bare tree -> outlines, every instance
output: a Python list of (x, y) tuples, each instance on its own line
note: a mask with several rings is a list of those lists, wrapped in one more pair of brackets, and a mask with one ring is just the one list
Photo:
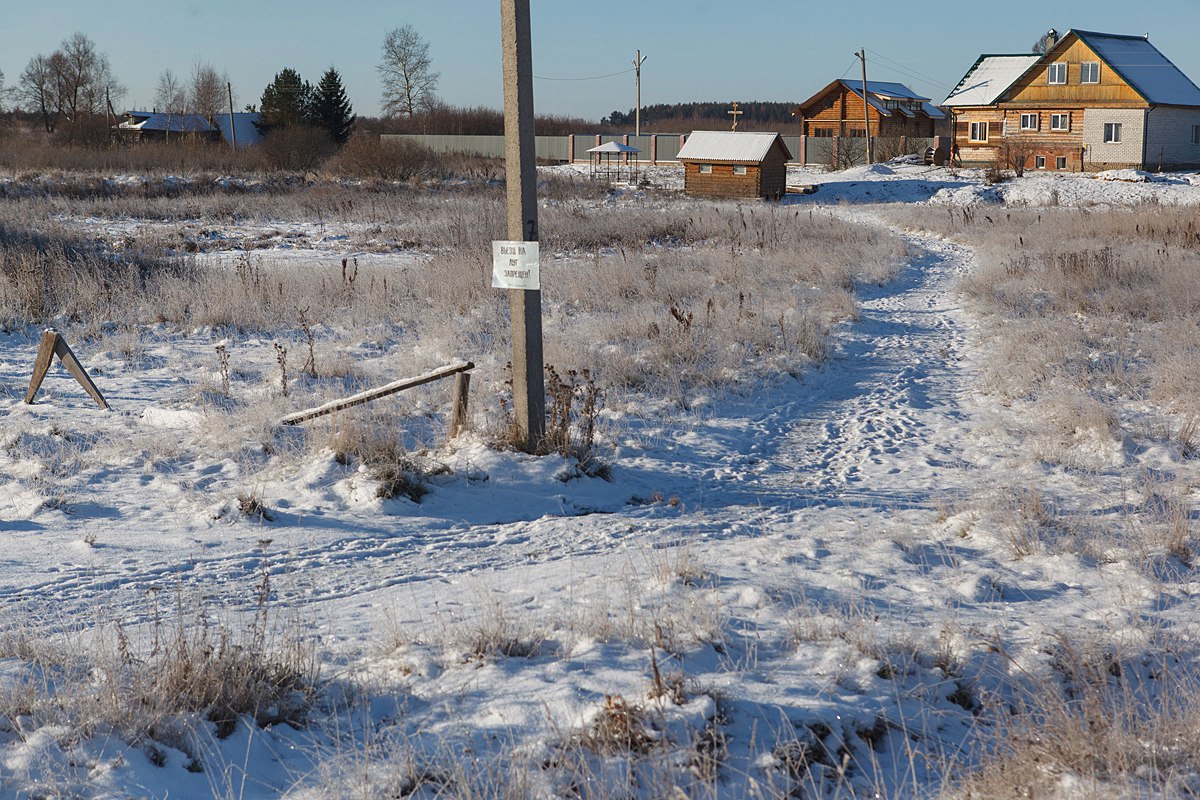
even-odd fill
[(107, 56), (97, 51), (94, 43), (84, 34), (76, 33), (64, 41), (58, 54), (62, 55), (62, 64), (60, 88), (63, 112), (73, 124), (84, 116), (104, 113), (110, 100), (119, 100), (126, 90), (113, 77)]
[(436, 103), (435, 91), (440, 74), (431, 70), (431, 59), (429, 55), (429, 45), (409, 24), (388, 32), (384, 38), (382, 59), (377, 68), (383, 82), (382, 111), (387, 116), (402, 114), (410, 117), (419, 111), (431, 109)]
[(198, 63), (194, 65), (189, 93), (188, 104), (192, 113), (201, 114), (213, 123), (220, 114), (226, 110), (227, 103), (226, 86), (226, 78), (218, 74), (212, 66)]
[(186, 112), (187, 102), (187, 92), (181, 80), (169, 69), (165, 69), (160, 75), (154, 98), (154, 104), (155, 110), (167, 114), (167, 138), (169, 139), (172, 126), (172, 119), (179, 119)]
[(1037, 39), (1032, 46), (1032, 52), (1039, 55), (1044, 55), (1057, 44), (1058, 38), (1058, 32), (1052, 27), (1048, 32)]
[(77, 33), (62, 42), (62, 47), (49, 56), (37, 55), (29, 61), (18, 82), (17, 95), (26, 108), (40, 114), (47, 132), (54, 132), (60, 119), (64, 118), (74, 126), (87, 117), (104, 113), (110, 100), (119, 100), (126, 90), (114, 79), (107, 56), (97, 51), (95, 45), (83, 33)]
[(31, 58), (18, 80), (16, 96), (25, 109), (40, 114), (46, 133), (53, 133), (62, 114), (61, 95), (59, 91), (59, 69), (56, 63), (61, 61), (56, 53), (53, 57), (38, 55)]
[(187, 92), (182, 82), (170, 69), (166, 69), (160, 74), (154, 98), (155, 109), (165, 113), (178, 115), (185, 111), (187, 104)]

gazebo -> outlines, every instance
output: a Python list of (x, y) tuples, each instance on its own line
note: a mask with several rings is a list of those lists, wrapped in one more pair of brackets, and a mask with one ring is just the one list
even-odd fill
[(637, 148), (614, 141), (612, 141), (588, 150), (590, 165), (590, 175), (592, 179), (601, 178), (617, 182), (625, 180), (635, 184), (637, 179), (637, 160), (636, 155), (640, 152)]

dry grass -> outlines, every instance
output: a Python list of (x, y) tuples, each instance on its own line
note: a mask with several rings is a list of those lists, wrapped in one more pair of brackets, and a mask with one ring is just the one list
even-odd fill
[(943, 796), (948, 798), (1178, 797), (1189, 796), (1200, 777), (1200, 749), (1194, 735), (1200, 716), (1195, 699), (1200, 696), (1200, 679), (1193, 667), (1168, 651), (1157, 662), (1123, 658), (1118, 650), (1075, 641), (1061, 637), (1051, 652), (1056, 680), (1034, 685), (1023, 692), (1018, 700), (989, 714), (992, 727), (981, 764), (948, 787)]
[(145, 630), (131, 630), (117, 623), (104, 623), (92, 630), (51, 637), (45, 635), (46, 625), (13, 619), (0, 634), (0, 655), (22, 662), (0, 694), (0, 717), (11, 722), (23, 717), (25, 727), (56, 726), (65, 742), (114, 733), (129, 744), (141, 746), (152, 759), (163, 759), (162, 745), (180, 750), (190, 757), (189, 771), (204, 771), (205, 741), (230, 735), (240, 723), (304, 725), (317, 691), (318, 676), (313, 649), (294, 624), (279, 625), (269, 611), (270, 584), (265, 572), (257, 589), (258, 609), (247, 626), (223, 624), (213, 619), (212, 610), (194, 605), (180, 596), (168, 607), (159, 607), (157, 593), (149, 597), (151, 622)]

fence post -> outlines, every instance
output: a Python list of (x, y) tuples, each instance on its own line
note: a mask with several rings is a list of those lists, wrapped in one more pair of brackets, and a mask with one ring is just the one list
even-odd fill
[(800, 135), (799, 160), (802, 166), (807, 165), (808, 161), (807, 156), (807, 135)]
[(568, 134), (567, 140), (568, 157), (567, 159), (568, 163), (574, 163), (575, 159), (575, 134)]
[(452, 413), (448, 433), (449, 438), (453, 439), (466, 427), (468, 410), (470, 380), (471, 376), (469, 372), (463, 372), (457, 373), (454, 386), (452, 405)]
[(653, 166), (657, 161), (657, 136), (651, 133), (650, 138), (650, 161)]

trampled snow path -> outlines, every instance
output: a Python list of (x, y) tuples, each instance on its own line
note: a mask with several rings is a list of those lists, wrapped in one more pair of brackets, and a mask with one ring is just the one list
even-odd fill
[[(561, 486), (563, 506), (569, 510), (584, 505), (605, 513), (584, 516), (552, 514), (545, 498), (525, 508), (498, 479), (482, 484), (460, 481), (440, 487), (419, 507), (403, 506), (381, 516), (378, 509), (347, 509), (327, 515), (301, 506), (258, 531), (194, 547), (154, 549), (151, 519), (116, 519), (94, 555), (0, 587), (0, 601), (45, 604), (67, 619), (97, 605), (124, 607), (128, 619), (144, 618), (147, 593), (179, 584), (220, 599), (228, 609), (253, 607), (255, 576), (264, 567), (277, 576), (281, 600), (318, 609), (329, 601), (330, 627), (344, 602), (416, 583), (620, 551), (629, 546), (658, 546), (670, 542), (738, 539), (777, 525), (793, 525), (796, 511), (855, 506), (891, 511), (928, 510), (938, 498), (962, 490), (971, 480), (961, 443), (972, 435), (961, 401), (972, 380), (963, 361), (966, 327), (951, 285), (973, 257), (968, 249), (935, 239), (907, 235), (914, 256), (897, 277), (883, 287), (861, 287), (862, 317), (838, 331), (839, 351), (819, 373), (784, 382), (751, 397), (722, 402), (705, 422), (673, 433), (670, 445), (617, 463), (615, 487), (600, 486), (597, 497), (581, 501), (574, 483)], [(637, 506), (626, 501), (642, 489), (680, 502)], [(118, 549), (111, 544), (148, 538), (147, 546)], [(867, 215), (846, 210), (864, 224), (883, 224)], [(127, 549), (129, 558), (114, 558), (115, 551)], [(79, 520), (81, 530), (97, 521)]]

